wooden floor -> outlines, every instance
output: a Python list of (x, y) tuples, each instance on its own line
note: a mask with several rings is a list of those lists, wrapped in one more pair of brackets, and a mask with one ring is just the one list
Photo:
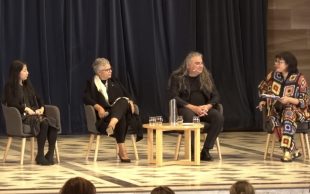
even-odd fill
[[(89, 136), (60, 136), (58, 141), (61, 163), (53, 166), (39, 166), (31, 163), (29, 150), (26, 151), (24, 165), (19, 164), (20, 139), (14, 139), (8, 155), (6, 163), (0, 162), (0, 193), (58, 193), (64, 182), (71, 177), (80, 176), (88, 179), (94, 183), (97, 188), (98, 193), (148, 193), (154, 187), (160, 185), (168, 185), (179, 193), (220, 193), (227, 193), (231, 184), (238, 180), (249, 180), (260, 193), (292, 193), (294, 188), (294, 193), (309, 193), (310, 179), (310, 160), (305, 161), (301, 158), (292, 163), (283, 163), (279, 161), (281, 151), (277, 143), (273, 159), (263, 160), (263, 156), (266, 134), (261, 132), (236, 132), (232, 133), (222, 133), (220, 136), (223, 160), (219, 161), (216, 149), (211, 152), (215, 160), (211, 162), (202, 162), (200, 166), (187, 166), (173, 165), (158, 167), (152, 164), (147, 163), (147, 154), (146, 138), (137, 143), (140, 160), (127, 164), (120, 163), (116, 158), (115, 151), (115, 145), (113, 139), (108, 137), (101, 138), (101, 143), (97, 162), (92, 162), (93, 151), (88, 161), (84, 160)], [(177, 138), (176, 134), (168, 134), (164, 136), (164, 154), (165, 160), (172, 160)], [(0, 137), (1, 155), (3, 154), (7, 139), (5, 136)], [(129, 138), (126, 142), (131, 158), (134, 159), (131, 142)], [(180, 158), (185, 154), (181, 145)], [(29, 141), (27, 146), (30, 149)], [(285, 189), (280, 191), (276, 189)]]

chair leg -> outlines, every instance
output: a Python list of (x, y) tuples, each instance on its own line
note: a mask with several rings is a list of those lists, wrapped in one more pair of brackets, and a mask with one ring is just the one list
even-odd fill
[(60, 159), (59, 154), (58, 144), (56, 140), (55, 145), (55, 151), (57, 162), (60, 163)]
[(119, 154), (118, 156), (119, 152), (119, 148), (118, 144), (115, 144), (116, 155), (116, 159), (120, 158), (119, 157)]
[(90, 137), (87, 149), (86, 155), (86, 159), (87, 161), (89, 156), (90, 150), (91, 150), (95, 135), (94, 134), (90, 134)]
[(132, 142), (135, 156), (136, 160), (139, 160), (138, 150), (137, 149), (135, 135), (132, 134), (131, 137)]
[(305, 143), (304, 134), (303, 133), (300, 133), (300, 139), (302, 147), (302, 152), (304, 160), (306, 159)]
[[(310, 149), (309, 140), (307, 132), (305, 135), (306, 145), (308, 156), (309, 161), (310, 159)], [(305, 156), (306, 156), (306, 155), (305, 154)]]
[(23, 165), (24, 155), (25, 152), (26, 138), (22, 138), (21, 153), (20, 160), (20, 164)]
[(100, 142), (100, 135), (95, 135), (97, 136), (96, 139), (96, 146), (95, 151), (94, 162), (98, 161), (97, 160), (98, 153)]
[(264, 160), (266, 160), (268, 152), (270, 140), (270, 135), (272, 135), (268, 133), (267, 136), (266, 144), (265, 149), (264, 156)]
[(222, 160), (222, 157), (220, 144), (219, 137), (217, 137), (216, 142), (217, 150), (218, 152), (219, 160)]
[(272, 145), (271, 149), (270, 158), (273, 158), (273, 156), (275, 145), (275, 139), (276, 137), (274, 133), (272, 135)]
[(8, 137), (7, 145), (5, 150), (3, 158), (3, 162), (5, 162), (7, 157), (8, 152), (10, 148), (12, 141), (12, 137)]
[(30, 139), (31, 153), (31, 163), (35, 162), (34, 161), (34, 151), (35, 147), (34, 149), (35, 145), (35, 137), (31, 137)]
[(182, 138), (182, 134), (179, 134), (178, 137), (176, 146), (174, 160), (178, 160), (180, 148)]

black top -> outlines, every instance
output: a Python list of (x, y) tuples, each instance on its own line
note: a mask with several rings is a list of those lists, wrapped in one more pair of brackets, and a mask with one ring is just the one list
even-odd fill
[[(28, 90), (25, 86), (18, 85), (20, 86), (16, 89), (18, 91), (14, 91), (12, 90), (16, 90), (8, 84), (7, 85), (6, 83), (4, 92), (5, 96), (4, 101), (5, 102), (7, 106), (16, 107), (23, 115), (26, 106), (34, 110), (38, 109), (44, 105), (43, 101), (35, 92), (33, 88), (32, 91)], [(31, 87), (32, 89), (32, 85), (27, 87)]]
[(183, 107), (188, 104), (199, 105), (211, 104), (214, 105), (218, 104), (220, 100), (220, 97), (215, 86), (213, 88), (212, 92), (210, 92), (205, 89), (201, 89), (200, 81), (200, 77), (198, 76), (194, 77), (186, 76), (184, 78), (184, 84), (185, 86), (180, 87), (180, 83), (183, 81), (178, 78), (179, 77), (173, 76), (172, 75), (170, 82), (169, 95), (170, 99), (175, 98), (178, 106)]
[[(86, 87), (84, 91), (84, 96), (83, 98), (84, 104), (93, 106), (96, 104), (100, 104), (103, 108), (108, 109), (110, 108), (110, 104), (112, 104), (117, 98), (122, 97), (126, 97), (132, 100), (132, 98), (128, 91), (125, 88), (120, 82), (115, 79), (111, 79), (107, 80), (107, 91), (109, 99), (109, 105), (105, 100), (105, 99), (103, 95), (98, 91), (94, 82), (93, 78), (89, 80), (88, 79)], [(104, 84), (106, 84), (106, 81), (103, 81)]]

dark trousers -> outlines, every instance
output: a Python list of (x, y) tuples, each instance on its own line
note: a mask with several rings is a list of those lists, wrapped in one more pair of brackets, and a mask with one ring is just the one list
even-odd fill
[(110, 116), (109, 120), (112, 118), (117, 118), (118, 120), (118, 122), (115, 128), (113, 136), (114, 136), (118, 144), (119, 143), (124, 143), (125, 141), (126, 136), (127, 132), (127, 115), (128, 111), (131, 111), (129, 107), (128, 101), (125, 99), (120, 99), (112, 106), (110, 110), (107, 110), (110, 112)]
[(57, 140), (57, 129), (54, 128), (49, 126), (49, 124), (47, 120), (43, 120), (40, 124), (40, 131), (37, 137), (38, 155), (40, 156), (44, 156), (44, 148), (46, 140), (47, 138), (49, 145), (48, 151), (51, 153), (54, 153), (56, 140)]
[[(200, 116), (200, 121), (208, 123), (210, 125), (205, 125), (205, 128), (202, 129), (202, 131), (207, 133), (207, 137), (204, 143), (203, 148), (204, 149), (212, 149), (217, 138), (222, 129), (224, 120), (223, 116), (217, 109), (211, 108), (213, 109), (209, 110), (208, 115), (201, 117)], [(197, 116), (194, 112), (187, 108), (179, 108), (178, 112), (180, 113), (178, 114), (183, 116), (184, 123), (185, 122), (192, 122), (193, 120), (193, 116)], [(191, 141), (194, 142), (194, 136), (192, 132), (191, 137)], [(194, 149), (193, 142), (192, 144), (192, 152)]]

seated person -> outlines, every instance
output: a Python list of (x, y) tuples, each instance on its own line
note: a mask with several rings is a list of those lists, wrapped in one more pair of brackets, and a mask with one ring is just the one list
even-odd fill
[[(210, 161), (213, 159), (208, 150), (212, 149), (217, 138), (222, 129), (224, 120), (222, 114), (215, 108), (219, 102), (219, 95), (212, 79), (211, 75), (204, 65), (203, 63), (202, 54), (195, 52), (190, 52), (185, 59), (182, 65), (176, 70), (172, 74), (169, 81), (169, 95), (171, 99), (175, 97), (178, 108), (178, 114), (183, 116), (184, 122), (193, 122), (193, 116), (199, 116), (201, 121), (211, 124), (208, 128), (202, 129), (208, 133), (201, 152), (201, 160)], [(194, 137), (192, 134), (192, 143)], [(193, 151), (193, 144), (192, 146), (192, 153)]]
[(140, 119), (133, 118), (137, 116), (135, 108), (134, 103), (131, 96), (121, 83), (112, 77), (112, 69), (110, 63), (107, 59), (103, 58), (97, 58), (93, 64), (93, 69), (95, 73), (94, 77), (88, 81), (84, 94), (83, 100), (86, 105), (92, 105), (96, 111), (97, 117), (98, 119), (97, 124), (98, 130), (102, 133), (107, 133), (107, 135), (115, 137), (119, 150), (119, 156), (122, 162), (130, 162), (126, 149), (124, 144), (128, 127), (129, 125), (136, 130), (140, 132), (137, 134), (137, 141), (141, 140), (142, 125)]
[(280, 99), (269, 99), (271, 98), (264, 99), (260, 102), (258, 108), (262, 109), (265, 105), (267, 109), (267, 126), (276, 133), (281, 143), (280, 147), (283, 149), (283, 155), (281, 159), (282, 162), (291, 162), (295, 159), (301, 156), (301, 154), (297, 148), (294, 139), (294, 135), (296, 131), (297, 122), (302, 122), (307, 120), (310, 118), (309, 111), (309, 89), (305, 77), (298, 71), (296, 58), (291, 52), (283, 52), (276, 55), (276, 59), (275, 70), (266, 77), (266, 79), (261, 82), (259, 86), (259, 94), (267, 94), (276, 96)]
[[(44, 105), (43, 101), (36, 92), (33, 87), (29, 79), (28, 80), (29, 73), (27, 68), (27, 64), (18, 60), (14, 60), (11, 65), (9, 72), (9, 77), (5, 87), (4, 96), (5, 94), (4, 101), (7, 106), (16, 108), (21, 112), (22, 118), (23, 123), (29, 125), (31, 129), (32, 134), (37, 137), (37, 150), (36, 163), (40, 165), (53, 165), (54, 163), (53, 159), (54, 157), (55, 144), (57, 139), (57, 135), (59, 128), (56, 123), (55, 119), (46, 117), (44, 114)], [(44, 147), (47, 139), (49, 144), (48, 152), (44, 156)]]

